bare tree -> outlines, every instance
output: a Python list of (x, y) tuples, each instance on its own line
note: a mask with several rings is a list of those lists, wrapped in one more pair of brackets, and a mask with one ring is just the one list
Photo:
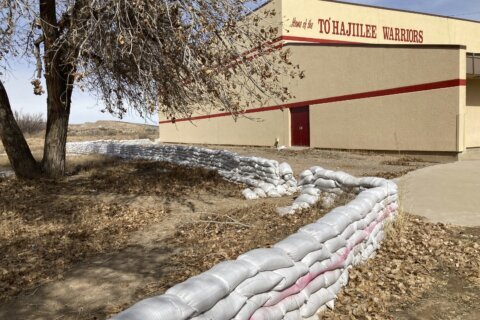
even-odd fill
[[(102, 100), (105, 111), (120, 117), (131, 107), (143, 116), (160, 111), (172, 119), (190, 116), (195, 112), (209, 108), (226, 110), (236, 116), (252, 104), (270, 99), (284, 101), (291, 96), (280, 80), (285, 73), (295, 78), (299, 73), (296, 66), (290, 64), (287, 51), (279, 50), (278, 42), (273, 41), (278, 35), (280, 26), (273, 23), (274, 9), (248, 15), (262, 3), (257, 0), (0, 0), (0, 62), (24, 52), (35, 60), (36, 78), (32, 82), (35, 94), (43, 94), (42, 75), (46, 84), (47, 104), (47, 119), (44, 154), (40, 168), (35, 172), (28, 148), (24, 139), (15, 123), (4, 87), (0, 85), (0, 135), (17, 175), (25, 177), (37, 175), (39, 170), (46, 176), (57, 177), (65, 173), (65, 147), (73, 86), (95, 93)], [(15, 162), (25, 164), (16, 167)]]

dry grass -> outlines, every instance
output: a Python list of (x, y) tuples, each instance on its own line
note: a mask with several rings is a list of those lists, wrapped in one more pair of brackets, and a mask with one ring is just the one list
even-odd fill
[(57, 181), (36, 181), (0, 180), (0, 218), (2, 222), (0, 229), (0, 300), (7, 300), (21, 292), (30, 290), (46, 282), (60, 278), (70, 266), (91, 256), (104, 252), (119, 250), (126, 246), (133, 232), (144, 227), (161, 221), (168, 210), (159, 205), (155, 209), (133, 206), (122, 200), (128, 196), (159, 196), (166, 205), (174, 199), (178, 201), (195, 198), (196, 194), (211, 193), (226, 197), (240, 196), (239, 187), (225, 181), (214, 172), (197, 169), (193, 170), (162, 163), (156, 163), (139, 161), (128, 163), (112, 160), (89, 159), (88, 165), (78, 165), (71, 167), (71, 176)]

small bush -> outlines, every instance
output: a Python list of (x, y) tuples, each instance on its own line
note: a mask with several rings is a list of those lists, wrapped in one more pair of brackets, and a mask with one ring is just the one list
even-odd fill
[(43, 114), (39, 113), (35, 113), (31, 114), (14, 111), (14, 116), (21, 130), (25, 134), (35, 134), (45, 130), (46, 126), (43, 116)]

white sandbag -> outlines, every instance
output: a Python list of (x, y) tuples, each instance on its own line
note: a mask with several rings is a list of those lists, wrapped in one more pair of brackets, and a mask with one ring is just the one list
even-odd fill
[(280, 198), (283, 196), (275, 189), (273, 189), (268, 192), (267, 191), (267, 196), (271, 198)]
[(269, 183), (262, 182), (257, 186), (260, 188), (266, 193), (268, 194), (268, 192), (276, 188), (275, 187), (274, 185)]
[(261, 271), (268, 271), (291, 267), (295, 264), (290, 257), (283, 250), (275, 248), (260, 248), (248, 252), (238, 257), (239, 260), (244, 260), (249, 262), (256, 266)]
[(195, 310), (176, 296), (167, 294), (160, 296), (154, 297), (143, 300), (137, 303), (128, 309), (112, 317), (111, 320), (134, 320), (138, 319), (145, 320), (185, 320), (190, 318), (195, 312)]
[(308, 301), (300, 309), (300, 313), (302, 317), (306, 318), (311, 317), (316, 314), (319, 309), (329, 301), (335, 298), (335, 295), (334, 295), (326, 289), (320, 289), (319, 291), (311, 295)]
[(292, 204), (292, 208), (295, 210), (307, 209), (310, 208), (310, 204), (309, 204), (306, 202), (295, 202)]
[(317, 175), (317, 174), (326, 172), (328, 171), (323, 168), (319, 166), (314, 166), (309, 169), (312, 173), (313, 175)]
[(281, 308), (275, 306), (273, 307), (264, 307), (257, 310), (255, 312), (252, 316), (251, 319), (273, 320), (282, 320), (284, 316), (283, 312), (282, 312)]
[(291, 311), (286, 314), (285, 315), (283, 320), (298, 320), (302, 319), (301, 315), (299, 310), (294, 310), (292, 311)]
[(276, 185), (276, 192), (281, 195), (283, 195), (287, 193), (287, 189), (282, 185), (278, 185), (277, 187)]
[(345, 239), (349, 239), (357, 230), (354, 223), (352, 223), (346, 228), (344, 230), (340, 235), (341, 238)]
[(314, 176), (312, 175), (309, 175), (305, 176), (306, 177), (300, 179), (299, 185), (303, 185), (314, 184), (315, 180)]
[(264, 293), (271, 291), (274, 287), (284, 280), (284, 277), (281, 275), (272, 271), (266, 271), (260, 273), (253, 277), (245, 280), (236, 287), (235, 292), (248, 298), (252, 297), (259, 294)]
[(266, 198), (267, 196), (267, 195), (263, 189), (259, 188), (256, 188), (252, 191), (260, 198)]
[(352, 248), (354, 247), (360, 243), (365, 240), (366, 236), (365, 231), (364, 233), (363, 229), (359, 229), (361, 230), (358, 230), (352, 235), (348, 238), (347, 242), (347, 246), (348, 248)]
[(317, 178), (314, 183), (316, 187), (322, 190), (327, 189), (333, 189), (338, 187), (337, 183), (333, 180), (328, 180), (321, 178)]
[(211, 308), (221, 299), (225, 297), (229, 293), (229, 289), (224, 282), (214, 276), (202, 274), (201, 275), (191, 278), (182, 283), (178, 284), (166, 291), (166, 294), (176, 295), (182, 300), (190, 306), (198, 313), (203, 313)]
[(192, 320), (230, 320), (239, 312), (246, 302), (247, 298), (234, 292), (232, 292), (229, 296), (219, 301), (213, 308), (202, 314), (196, 317), (192, 318)]
[(339, 279), (340, 283), (341, 286), (344, 287), (348, 285), (349, 279), (349, 270), (347, 269), (345, 269), (342, 273)]
[(292, 295), (284, 299), (276, 305), (280, 308), (280, 309), (284, 315), (285, 315), (292, 311), (297, 310), (303, 305), (304, 305), (307, 300), (307, 296), (302, 292), (299, 293), (294, 295)]
[(291, 206), (286, 206), (288, 207), (282, 207), (276, 208), (276, 212), (281, 216), (290, 215), (295, 213), (295, 209)]
[(301, 193), (303, 194), (307, 194), (312, 196), (316, 196), (318, 197), (321, 193), (321, 191), (317, 188), (311, 187), (307, 187), (309, 188), (302, 188)]
[(300, 180), (301, 180), (306, 177), (309, 176), (313, 176), (313, 175), (312, 171), (308, 170), (305, 170), (301, 172), (299, 176)]
[(323, 195), (321, 198), (322, 207), (326, 208), (330, 208), (333, 207), (334, 204), (337, 197), (337, 195), (332, 193), (323, 193)]
[(326, 247), (322, 246), (323, 247), (319, 250), (311, 252), (304, 257), (301, 261), (303, 263), (307, 266), (309, 267), (313, 265), (314, 263), (323, 261), (329, 258), (330, 257), (330, 253)]
[(298, 191), (298, 187), (290, 187), (287, 189), (288, 193), (293, 194), (294, 194)]
[(248, 188), (242, 191), (243, 196), (248, 200), (254, 200), (259, 199), (259, 197), (255, 192)]
[(343, 281), (341, 275), (336, 282), (330, 286), (327, 290), (333, 294), (335, 299), (337, 294), (341, 291), (342, 287), (342, 283)]
[(308, 266), (300, 262), (296, 262), (294, 266), (289, 268), (285, 268), (273, 271), (284, 279), (272, 289), (275, 291), (281, 291), (292, 286), (297, 280), (309, 272)]
[(309, 297), (317, 292), (321, 289), (326, 289), (338, 281), (342, 275), (342, 271), (338, 269), (332, 271), (328, 271), (318, 276), (309, 283), (303, 290), (305, 294), (305, 295), (310, 296)]
[(293, 174), (293, 171), (291, 167), (288, 163), (284, 162), (278, 166), (278, 172), (280, 176), (291, 175)]
[(302, 194), (296, 198), (294, 202), (295, 203), (306, 203), (310, 206), (311, 206), (315, 205), (318, 200), (319, 197), (318, 196), (314, 196), (307, 194)]
[(339, 207), (334, 209), (324, 216), (321, 220), (323, 222), (329, 224), (338, 226), (339, 229), (343, 231), (343, 230), (355, 221), (352, 218), (348, 216), (343, 214), (343, 207)]
[(335, 253), (336, 252), (342, 248), (346, 248), (347, 244), (346, 240), (340, 236), (335, 237), (335, 238), (328, 240), (324, 243), (324, 247), (331, 253)]
[(336, 172), (335, 177), (335, 179), (340, 185), (348, 187), (355, 187), (359, 186), (359, 180), (356, 178), (344, 172)]
[(324, 242), (337, 236), (343, 231), (338, 228), (334, 227), (329, 224), (324, 223), (321, 219), (315, 223), (310, 224), (300, 228), (299, 232), (304, 232), (309, 234), (315, 238), (319, 243), (324, 243)]
[(297, 187), (297, 183), (296, 180), (292, 179), (288, 179), (285, 184), (289, 187)]
[(243, 307), (241, 309), (233, 319), (236, 320), (241, 320), (250, 319), (254, 312), (262, 307), (270, 298), (270, 294), (264, 293), (266, 294), (262, 294), (254, 296), (247, 300)]
[(258, 269), (252, 264), (246, 261), (242, 260), (235, 260), (231, 261), (225, 261), (218, 264), (213, 267), (209, 270), (204, 273), (204, 274), (213, 276), (223, 281), (228, 288), (230, 292), (234, 290), (238, 285), (247, 279), (252, 277), (258, 273)]
[(289, 257), (295, 261), (299, 261), (305, 257), (309, 253), (315, 251), (320, 250), (322, 247), (321, 243), (317, 241), (314, 237), (304, 232), (298, 232), (288, 237), (274, 245), (273, 247), (276, 248), (282, 249)]

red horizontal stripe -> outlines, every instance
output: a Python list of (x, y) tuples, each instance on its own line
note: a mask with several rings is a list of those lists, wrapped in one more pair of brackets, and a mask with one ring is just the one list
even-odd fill
[[(251, 109), (245, 110), (240, 114), (246, 114), (269, 111), (282, 109), (285, 108), (296, 108), (308, 105), (314, 105), (345, 101), (394, 95), (399, 94), (418, 92), (462, 86), (466, 86), (466, 79), (454, 79), (444, 81), (422, 84), (402, 87), (380, 90), (331, 97), (305, 101), (273, 106)], [(229, 116), (232, 114), (228, 112), (213, 114), (175, 120), (175, 122), (190, 121)], [(164, 121), (160, 121), (160, 124), (172, 123), (172, 120), (166, 120)]]
[(337, 40), (326, 39), (314, 38), (303, 37), (293, 36), (282, 36), (281, 39), (285, 41), (298, 41), (314, 43), (330, 43), (347, 44), (351, 44), (360, 43), (358, 42), (347, 41)]

